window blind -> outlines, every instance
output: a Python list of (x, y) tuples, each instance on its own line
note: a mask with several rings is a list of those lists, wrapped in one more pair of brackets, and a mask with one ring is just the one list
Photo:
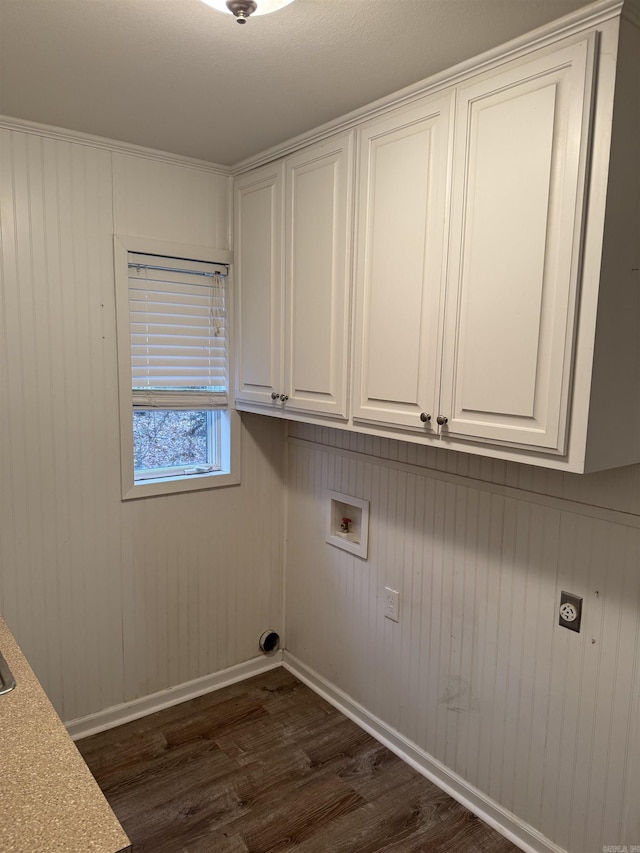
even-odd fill
[(129, 298), (131, 361), (133, 406), (138, 408), (201, 409), (227, 408), (228, 404), (228, 334), (226, 304), (226, 266), (157, 256), (129, 253)]

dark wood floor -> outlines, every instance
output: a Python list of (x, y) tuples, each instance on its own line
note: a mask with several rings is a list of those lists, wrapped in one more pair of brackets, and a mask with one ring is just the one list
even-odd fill
[(283, 669), (276, 670), (78, 742), (78, 747), (132, 841), (134, 853), (272, 853), (293, 850), (297, 853), (413, 853), (506, 853), (518, 849), (417, 773)]

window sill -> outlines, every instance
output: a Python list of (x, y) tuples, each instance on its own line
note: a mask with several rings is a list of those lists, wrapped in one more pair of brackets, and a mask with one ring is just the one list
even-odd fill
[(142, 481), (134, 484), (122, 494), (122, 500), (128, 500), (156, 496), (182, 493), (186, 492), (222, 488), (241, 484), (240, 478), (228, 472), (222, 471), (185, 476), (161, 478)]

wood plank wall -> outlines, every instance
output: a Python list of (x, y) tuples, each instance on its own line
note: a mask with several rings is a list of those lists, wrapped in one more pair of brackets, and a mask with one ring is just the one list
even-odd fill
[[(637, 844), (640, 839), (640, 743), (638, 739), (640, 671), (640, 466), (585, 476), (566, 474), (323, 428), (290, 423), (286, 571), (287, 650), (333, 685), (562, 848), (577, 853), (600, 853), (604, 845)], [(328, 488), (370, 501), (369, 559), (365, 561), (325, 543)], [(585, 598), (581, 634), (557, 627), (556, 609), (561, 588)], [(400, 590), (400, 623), (382, 617), (382, 595), (385, 584)]]
[(229, 249), (229, 177), (217, 171), (26, 133), (0, 130), (2, 281), (0, 311), (0, 608), (62, 718), (68, 721), (218, 671), (256, 656), (259, 634), (267, 627), (280, 628), (283, 500), (281, 424), (244, 415), (242, 486), (121, 503), (113, 264), (113, 232)]

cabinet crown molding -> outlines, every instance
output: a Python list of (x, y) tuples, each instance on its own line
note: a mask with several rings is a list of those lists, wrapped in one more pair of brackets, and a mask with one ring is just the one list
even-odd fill
[(489, 70), (505, 61), (544, 47), (624, 14), (630, 20), (640, 26), (640, 10), (629, 0), (597, 0), (597, 1), (516, 38), (373, 102), (233, 165), (230, 170), (234, 177), (275, 160), (293, 153), (310, 144), (318, 142), (341, 131), (350, 129), (393, 108), (407, 104), (423, 96), (459, 83), (471, 76)]

